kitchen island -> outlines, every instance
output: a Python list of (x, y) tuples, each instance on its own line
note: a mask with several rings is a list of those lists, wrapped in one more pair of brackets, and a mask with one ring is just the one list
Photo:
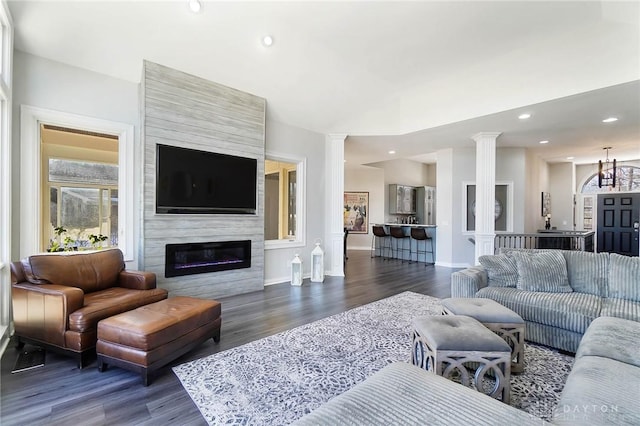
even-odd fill
[[(385, 243), (385, 247), (391, 247), (396, 248), (396, 244), (400, 244), (403, 249), (394, 252), (393, 257), (397, 257), (399, 260), (412, 261), (425, 262), (425, 255), (424, 251), (427, 250), (426, 257), (426, 262), (434, 265), (436, 257), (436, 225), (414, 224), (390, 223), (383, 223), (381, 224), (373, 224), (373, 226), (383, 226), (387, 234), (390, 234), (390, 227), (401, 227), (403, 234), (408, 238), (400, 239), (396, 239), (390, 236), (386, 237), (388, 241)], [(381, 249), (382, 239), (375, 237), (375, 247), (372, 246), (372, 255), (377, 256), (392, 257), (391, 251), (385, 248), (384, 253)], [(417, 240), (411, 237), (411, 228), (424, 228), (429, 239), (427, 240)], [(419, 256), (416, 257), (416, 248), (419, 252)]]

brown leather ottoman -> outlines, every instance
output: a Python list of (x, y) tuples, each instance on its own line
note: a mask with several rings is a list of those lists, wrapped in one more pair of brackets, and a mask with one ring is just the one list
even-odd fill
[(218, 301), (179, 296), (153, 303), (103, 320), (98, 323), (96, 351), (99, 371), (105, 371), (109, 364), (133, 371), (141, 374), (145, 387), (149, 384), (152, 373), (210, 338), (219, 343), (221, 323), (221, 305)]

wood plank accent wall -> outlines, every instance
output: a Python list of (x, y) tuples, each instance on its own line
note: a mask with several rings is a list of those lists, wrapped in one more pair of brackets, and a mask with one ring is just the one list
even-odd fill
[[(264, 289), (264, 197), (265, 99), (154, 63), (145, 60), (141, 85), (142, 116), (141, 120), (144, 164), (144, 181), (141, 269), (157, 273), (158, 286), (170, 290), (170, 296), (180, 295), (197, 297), (214, 298)], [(156, 172), (156, 144), (163, 144), (258, 159), (258, 190), (257, 215), (225, 214), (155, 214)], [(164, 278), (165, 258), (165, 245), (171, 243), (227, 241), (251, 239), (251, 268), (170, 278)], [(233, 185), (233, 177), (229, 177), (229, 185)]]

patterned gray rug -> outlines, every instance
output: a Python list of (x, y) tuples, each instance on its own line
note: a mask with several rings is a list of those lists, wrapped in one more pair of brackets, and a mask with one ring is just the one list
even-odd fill
[[(349, 389), (389, 363), (397, 361), (410, 362), (412, 321), (414, 317), (441, 314), (439, 299), (411, 292), (404, 293), (372, 303), (210, 356), (174, 367), (174, 371), (208, 423), (212, 425), (228, 424), (241, 425), (287, 425), (335, 396)], [(512, 377), (511, 405), (543, 418), (550, 420), (574, 358), (542, 346), (527, 344), (525, 348), (525, 372)]]

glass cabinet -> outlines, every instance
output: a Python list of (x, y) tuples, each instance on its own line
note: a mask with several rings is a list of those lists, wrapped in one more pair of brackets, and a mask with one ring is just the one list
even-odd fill
[(416, 188), (412, 186), (393, 184), (389, 184), (389, 214), (416, 214)]

